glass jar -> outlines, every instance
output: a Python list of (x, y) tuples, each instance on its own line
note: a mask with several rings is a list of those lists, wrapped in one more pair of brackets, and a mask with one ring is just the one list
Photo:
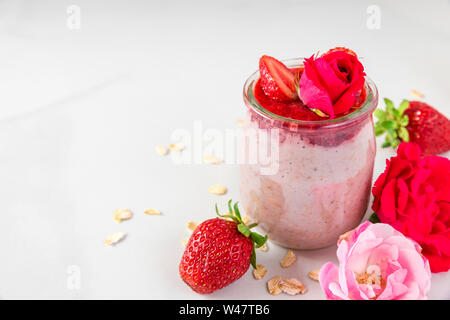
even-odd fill
[[(244, 100), (247, 107), (241, 144), (240, 188), (241, 192), (241, 203), (247, 214), (276, 244), (295, 249), (315, 249), (325, 247), (335, 243), (340, 235), (356, 227), (361, 221), (368, 207), (376, 148), (372, 114), (378, 103), (378, 93), (375, 85), (367, 76), (365, 83), (365, 100), (358, 109), (344, 117), (319, 121), (305, 121), (289, 119), (272, 113), (262, 107), (253, 96), (253, 88), (259, 77), (258, 71), (249, 77), (244, 86)], [(289, 67), (300, 67), (299, 59), (283, 61)], [(270, 154), (270, 161), (261, 161), (260, 154)]]

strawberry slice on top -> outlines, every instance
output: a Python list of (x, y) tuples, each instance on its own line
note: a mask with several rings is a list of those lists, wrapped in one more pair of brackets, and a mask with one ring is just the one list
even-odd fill
[(266, 55), (264, 55), (260, 58), (259, 65), (260, 74), (261, 78), (260, 83), (262, 89), (267, 96), (278, 101), (295, 101), (298, 97), (295, 82), (295, 74), (281, 62), (274, 58)]

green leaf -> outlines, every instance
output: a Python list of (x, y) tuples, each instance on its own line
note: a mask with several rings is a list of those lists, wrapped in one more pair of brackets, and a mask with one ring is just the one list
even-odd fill
[(410, 139), (408, 130), (404, 127), (400, 127), (398, 131), (398, 135), (401, 140), (405, 142), (409, 142)]
[(396, 138), (397, 139), (395, 139), (391, 141), (391, 146), (394, 148), (398, 147), (401, 142), (400, 140)]
[(232, 199), (230, 199), (227, 204), (228, 206), (229, 213), (232, 214), (233, 212), (231, 204), (232, 203)]
[(248, 225), (249, 230), (250, 229), (255, 227), (259, 224), (257, 223), (251, 223), (253, 224)]
[(241, 223), (237, 226), (237, 227), (239, 231), (240, 232), (247, 237), (249, 237), (251, 233), (251, 231), (249, 229), (245, 224)]
[(392, 144), (388, 141), (386, 141), (382, 144), (382, 148), (390, 147), (391, 145)]
[(386, 112), (380, 109), (376, 109), (374, 112), (375, 117), (381, 121), (385, 120), (386, 118)]
[(252, 232), (250, 236), (253, 241), (254, 241), (256, 248), (258, 248), (262, 246), (267, 241), (268, 237), (267, 235), (265, 236), (263, 236), (257, 233), (253, 232)]
[(233, 211), (230, 211), (230, 214), (223, 215), (219, 212), (217, 204), (215, 204), (215, 210), (217, 215), (222, 218), (229, 218), (233, 220), (234, 222), (239, 223), (242, 221), (238, 221), (238, 219), (233, 215)]
[(384, 98), (384, 100), (386, 107), (386, 111), (388, 116), (392, 116), (393, 114), (393, 110), (395, 109), (395, 105), (394, 104), (390, 99), (386, 98)]
[(388, 132), (387, 139), (392, 141), (394, 139), (398, 137), (397, 131), (393, 129), (389, 129)]
[(369, 221), (373, 223), (380, 223), (380, 220), (376, 213), (375, 212), (370, 216)]
[(394, 115), (394, 119), (398, 120), (399, 118), (400, 120), (401, 115), (399, 111), (398, 110), (394, 108), (392, 111), (393, 115)]
[(400, 126), (405, 127), (409, 124), (409, 119), (407, 115), (406, 115), (402, 116), (402, 117), (399, 122)]
[(382, 122), (381, 121), (381, 126), (386, 129), (388, 130), (391, 129), (396, 129), (397, 127), (397, 125), (395, 121), (391, 120), (386, 120)]
[(238, 206), (238, 202), (237, 201), (234, 205), (234, 212), (237, 218), (241, 223), (242, 221), (242, 220)]
[(409, 101), (405, 99), (400, 103), (400, 104), (398, 108), (399, 109), (397, 109), (400, 114), (400, 116), (402, 116), (405, 110), (409, 108)]
[(233, 220), (234, 222), (239, 223), (239, 222), (236, 218), (236, 217), (232, 215), (228, 215), (229, 214), (225, 215), (220, 215), (221, 218), (229, 218)]
[(386, 131), (386, 129), (382, 127), (378, 122), (374, 127), (375, 134), (376, 136), (380, 136), (382, 134)]
[(255, 248), (253, 245), (252, 249), (250, 261), (252, 266), (253, 266), (254, 269), (256, 269), (256, 255)]

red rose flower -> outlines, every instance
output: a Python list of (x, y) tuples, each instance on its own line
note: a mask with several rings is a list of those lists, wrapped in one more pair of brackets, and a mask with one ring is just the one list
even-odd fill
[(418, 145), (411, 143), (403, 143), (399, 146), (397, 156), (387, 160), (387, 166), (385, 170), (377, 179), (372, 190), (374, 196), (374, 200), (372, 208), (381, 222), (390, 224), (396, 229), (419, 243), (422, 247), (424, 255), (429, 261), (432, 272), (448, 271), (450, 267), (450, 160), (444, 157), (434, 156), (421, 157), (421, 152)]
[(310, 108), (320, 110), (333, 118), (335, 114), (343, 113), (349, 110), (355, 104), (356, 94), (363, 88), (365, 81), (365, 77), (364, 68), (353, 51), (343, 48), (335, 48), (317, 58), (311, 57), (304, 60), (304, 71), (301, 76), (299, 83), (299, 95), (304, 104)]

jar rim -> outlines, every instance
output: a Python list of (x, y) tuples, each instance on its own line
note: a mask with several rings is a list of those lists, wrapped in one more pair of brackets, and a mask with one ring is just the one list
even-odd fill
[[(243, 92), (244, 101), (248, 107), (252, 109), (260, 115), (268, 119), (287, 123), (294, 126), (307, 127), (336, 127), (346, 125), (364, 119), (374, 111), (378, 103), (378, 91), (376, 86), (372, 80), (366, 75), (364, 87), (366, 91), (366, 98), (358, 109), (342, 117), (324, 120), (312, 121), (301, 120), (284, 117), (271, 112), (260, 105), (253, 93), (253, 88), (260, 76), (258, 69), (245, 81)], [(289, 68), (300, 67), (304, 64), (300, 63), (303, 58), (295, 58), (291, 59), (280, 60)]]

